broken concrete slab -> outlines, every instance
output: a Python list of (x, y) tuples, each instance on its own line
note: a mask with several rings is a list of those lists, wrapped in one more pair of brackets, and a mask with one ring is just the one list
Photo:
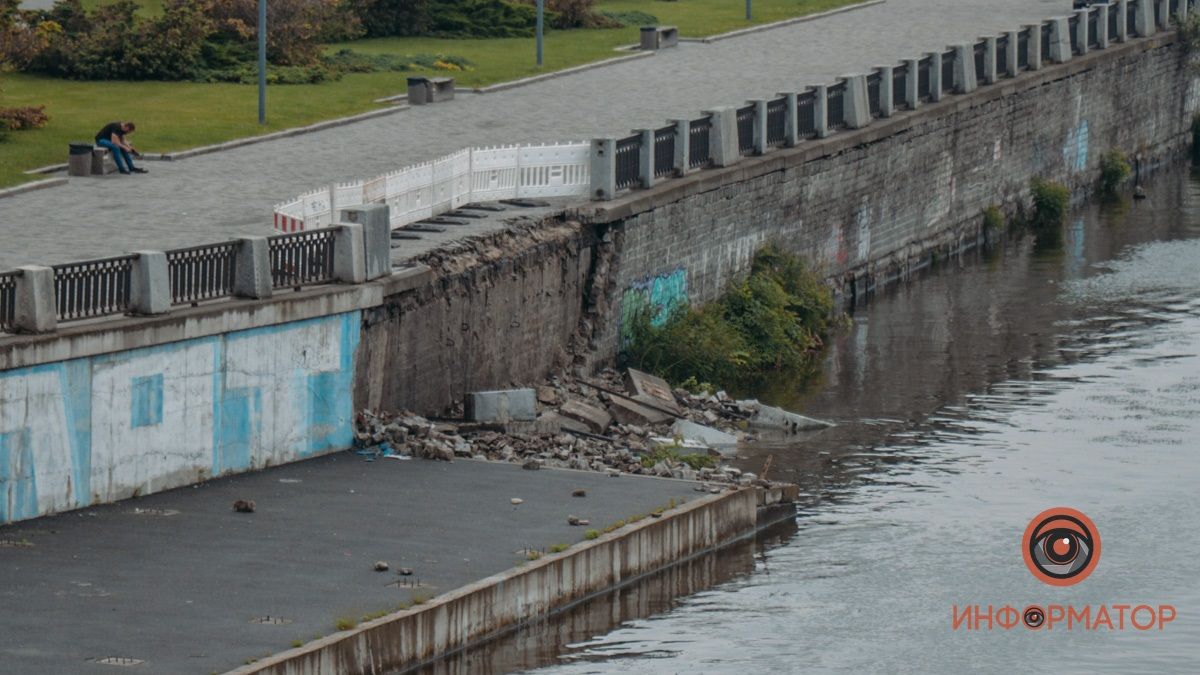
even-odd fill
[(693, 441), (701, 443), (717, 451), (721, 454), (727, 456), (734, 455), (737, 438), (730, 434), (686, 420), (681, 419), (676, 421), (672, 427), (672, 432), (686, 441)]
[(598, 434), (602, 434), (612, 422), (612, 416), (604, 410), (577, 400), (569, 400), (558, 410), (561, 415), (587, 425), (590, 432)]
[(793, 433), (804, 431), (818, 430), (834, 426), (833, 423), (805, 416), (776, 407), (763, 404), (753, 399), (736, 402), (744, 409), (753, 411), (748, 423), (753, 427), (780, 429)]
[(617, 422), (628, 425), (646, 426), (662, 423), (671, 419), (670, 415), (666, 413), (617, 396), (613, 396), (608, 411)]
[(474, 392), (467, 395), (465, 409), (466, 418), (471, 421), (480, 422), (505, 422), (513, 420), (531, 421), (536, 419), (536, 406), (534, 389), (520, 389)]
[(539, 386), (536, 392), (536, 396), (538, 401), (546, 405), (555, 405), (558, 401), (557, 392), (553, 387), (547, 386)]
[(684, 456), (696, 454), (703, 455), (708, 455), (711, 448), (703, 442), (690, 439), (680, 439), (656, 436), (649, 437), (649, 445), (651, 449), (670, 448), (677, 450), (679, 455)]
[(560, 431), (570, 431), (591, 433), (591, 428), (586, 424), (577, 420), (569, 418), (554, 412), (545, 412), (540, 415), (537, 422), (537, 431), (543, 433), (556, 433)]
[(631, 396), (652, 406), (660, 408), (678, 415), (682, 412), (669, 384), (661, 378), (633, 369), (628, 369), (625, 374), (625, 386)]

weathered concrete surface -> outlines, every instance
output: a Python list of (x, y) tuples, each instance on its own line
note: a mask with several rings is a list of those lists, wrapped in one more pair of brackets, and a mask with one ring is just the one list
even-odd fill
[(756, 531), (758, 493), (752, 488), (704, 497), (655, 519), (646, 519), (563, 552), (458, 589), (424, 607), (407, 610), (369, 622), (356, 629), (324, 639), (234, 671), (233, 675), (331, 675), (384, 672), (428, 660), (519, 624), (534, 621), (605, 590), (656, 571), (660, 567), (705, 553)]
[[(0, 548), (0, 666), (0, 672), (25, 674), (114, 673), (112, 666), (89, 663), (88, 658), (120, 656), (145, 660), (137, 671), (160, 674), (223, 671), (288, 648), (293, 641), (333, 634), (338, 617), (355, 619), (411, 601), (414, 591), (431, 598), (518, 565), (524, 558), (518, 549), (581, 542), (584, 528), (567, 526), (568, 513), (588, 518), (598, 527), (684, 499), (694, 502), (702, 496), (685, 482), (556, 470), (523, 471), (517, 466), (466, 461), (447, 463), (382, 459), (371, 462), (351, 453), (343, 453), (121, 503), (0, 527), (0, 541), (32, 545)], [(605, 570), (592, 578), (605, 583), (629, 577), (651, 548), (637, 549), (637, 538), (628, 548), (595, 548), (591, 559)], [(663, 547), (663, 553), (683, 554), (728, 533), (717, 528), (695, 538), (679, 537), (677, 550)], [(258, 510), (252, 515), (232, 512), (235, 499), (254, 499)], [(249, 621), (269, 614), (291, 620), (287, 625), (258, 625)], [(395, 580), (420, 578), (421, 589), (388, 586)], [(628, 550), (627, 560), (614, 567), (611, 550)], [(388, 560), (392, 570), (381, 574), (371, 569), (376, 560)], [(511, 601), (493, 606), (541, 609)], [(584, 500), (570, 496), (580, 486), (588, 491)], [(413, 568), (411, 578), (395, 574), (400, 567)], [(518, 508), (509, 504), (512, 496), (525, 500)]]

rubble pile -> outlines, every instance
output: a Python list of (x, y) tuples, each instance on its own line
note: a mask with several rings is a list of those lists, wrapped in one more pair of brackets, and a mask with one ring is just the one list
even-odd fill
[(462, 410), (463, 419), (447, 420), (426, 418), (415, 414), (360, 411), (355, 418), (356, 446), (385, 456), (412, 457), (450, 461), (457, 457), (517, 463), (528, 469), (559, 468), (650, 475), (720, 483), (754, 484), (758, 477), (722, 463), (722, 459), (733, 456), (736, 444), (757, 439), (747, 422), (754, 414), (749, 402), (736, 402), (722, 392), (706, 396), (671, 388), (661, 379), (631, 370), (622, 375), (609, 369), (589, 379), (557, 375), (534, 389), (473, 393)]

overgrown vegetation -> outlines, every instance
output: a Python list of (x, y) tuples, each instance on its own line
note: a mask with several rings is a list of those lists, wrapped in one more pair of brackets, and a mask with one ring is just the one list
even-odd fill
[(358, 621), (352, 617), (340, 617), (335, 620), (335, 629), (338, 631), (343, 631), (353, 629), (358, 625)]
[(991, 231), (1002, 231), (1005, 227), (1005, 218), (1003, 213), (999, 207), (995, 204), (991, 204), (982, 211), (985, 229)]
[(1170, 19), (1172, 24), (1177, 32), (1177, 39), (1183, 47), (1185, 52), (1189, 54), (1195, 53), (1200, 47), (1200, 15), (1189, 11), (1186, 17), (1181, 21), (1178, 14), (1173, 14)]
[(1107, 151), (1100, 159), (1100, 190), (1103, 195), (1114, 195), (1118, 187), (1131, 175), (1132, 171), (1130, 164), (1125, 154), (1119, 150), (1114, 150)]
[(702, 468), (713, 468), (716, 464), (716, 459), (706, 454), (683, 454), (681, 444), (671, 446), (660, 446), (642, 455), (639, 460), (643, 467), (650, 468), (662, 461), (677, 462), (683, 462), (693, 469), (698, 470)]
[(1030, 222), (1034, 229), (1039, 231), (1058, 227), (1064, 222), (1069, 203), (1070, 193), (1067, 187), (1055, 181), (1034, 177), (1031, 181), (1031, 186), (1033, 207)]
[[(731, 285), (718, 300), (698, 309), (681, 304), (671, 308), (643, 307), (633, 314), (625, 350), (631, 365), (678, 383), (694, 378), (696, 382), (714, 382), (726, 387), (750, 381), (767, 373), (796, 370), (808, 365), (822, 345), (833, 316), (832, 293), (799, 257), (786, 253), (773, 244), (756, 253), (748, 277)], [(665, 322), (658, 314), (665, 311)]]
[(600, 532), (595, 529), (587, 529), (584, 534), (584, 540), (592, 540), (596, 539), (600, 536)]

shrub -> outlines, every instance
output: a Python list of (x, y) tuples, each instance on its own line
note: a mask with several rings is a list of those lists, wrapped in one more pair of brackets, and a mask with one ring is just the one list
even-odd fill
[[(480, 37), (533, 37), (537, 13), (533, 7), (522, 4), (514, 4), (500, 0), (430, 0), (430, 19), (428, 35), (449, 38)], [(555, 19), (548, 10), (545, 14), (545, 21), (551, 24)]]
[(13, 130), (24, 130), (44, 127), (50, 119), (44, 111), (45, 106), (30, 107), (0, 108), (0, 129)]
[[(351, 39), (362, 34), (361, 24), (356, 15), (347, 8), (343, 0), (272, 0), (268, 5), (267, 59), (273, 64), (288, 66), (312, 66), (318, 63), (321, 51), (321, 43)], [(211, 4), (211, 15), (217, 31), (226, 39), (252, 44), (257, 38), (258, 0), (176, 0), (180, 2), (207, 2)]]
[(351, 0), (351, 9), (359, 19), (366, 35), (370, 37), (403, 36), (417, 36), (427, 34), (430, 24), (430, 0)]
[(1131, 167), (1125, 154), (1118, 150), (1112, 150), (1102, 155), (1100, 163), (1100, 185), (1102, 194), (1113, 195), (1121, 183), (1125, 181), (1132, 172)]
[(589, 529), (585, 531), (584, 536), (585, 540), (592, 540), (596, 539), (600, 536), (600, 532), (595, 529)]
[(1005, 227), (1005, 218), (1003, 213), (996, 204), (991, 204), (984, 209), (982, 213), (984, 222), (985, 229), (995, 231), (1003, 230)]
[(1060, 183), (1035, 177), (1031, 182), (1033, 209), (1031, 224), (1037, 229), (1046, 229), (1059, 226), (1064, 221), (1069, 203), (1070, 194), (1068, 189)]
[(620, 26), (639, 26), (656, 25), (660, 22), (657, 17), (651, 14), (636, 10), (626, 11), (617, 11), (603, 10), (599, 13)]
[[(547, 0), (544, 7), (547, 26), (558, 29), (587, 28), (608, 28), (619, 27), (621, 23), (595, 10), (596, 0)], [(536, 6), (536, 0), (520, 0), (524, 5)]]
[(828, 329), (833, 310), (832, 294), (798, 257), (785, 253), (773, 245), (756, 253), (749, 277), (733, 284), (717, 301), (699, 309), (682, 306), (670, 308), (667, 319), (658, 327), (651, 321), (659, 308), (647, 305), (634, 313), (627, 328), (626, 354), (634, 367), (652, 372), (676, 383), (692, 379), (724, 385), (747, 382), (772, 371), (790, 371), (809, 365), (813, 354), (822, 346), (822, 337)]

